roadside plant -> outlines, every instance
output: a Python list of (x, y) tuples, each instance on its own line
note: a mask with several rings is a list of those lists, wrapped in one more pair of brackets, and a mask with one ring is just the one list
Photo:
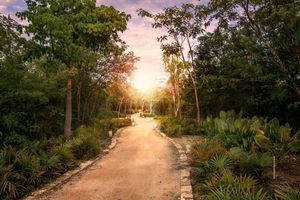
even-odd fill
[(278, 200), (299, 200), (300, 198), (300, 192), (298, 190), (294, 189), (290, 186), (286, 184), (285, 185), (279, 186), (275, 191), (275, 195)]

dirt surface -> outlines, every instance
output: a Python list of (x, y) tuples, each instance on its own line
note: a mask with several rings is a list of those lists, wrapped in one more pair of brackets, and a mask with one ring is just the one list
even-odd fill
[(300, 155), (288, 155), (283, 158), (278, 166), (277, 165), (276, 172), (276, 178), (277, 179), (273, 180), (273, 173), (272, 169), (269, 169), (265, 170), (264, 175), (266, 179), (268, 184), (272, 187), (275, 188), (280, 185), (287, 184), (288, 184), (295, 189), (300, 191), (300, 172), (299, 168), (300, 164)]
[(153, 130), (155, 124), (154, 120), (148, 118), (144, 119), (136, 117), (135, 120), (136, 126), (127, 128), (123, 131), (118, 139), (118, 143), (114, 150), (100, 160), (85, 172), (81, 175), (71, 179), (71, 181), (64, 185), (59, 189), (43, 199), (60, 200), (70, 199), (71, 200), (174, 200), (180, 198), (180, 175), (176, 151), (172, 145)]
[(179, 144), (186, 150), (186, 145), (189, 145), (191, 147), (199, 143), (201, 143), (205, 142), (205, 138), (202, 136), (183, 136), (179, 137), (173, 138), (174, 141)]

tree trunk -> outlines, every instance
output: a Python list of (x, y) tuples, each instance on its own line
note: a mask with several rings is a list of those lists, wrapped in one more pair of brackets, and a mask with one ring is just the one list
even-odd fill
[(176, 98), (176, 93), (174, 84), (172, 82), (172, 92), (171, 90), (172, 94), (173, 104), (174, 114), (176, 118), (178, 116)]
[(130, 101), (130, 114), (133, 114), (132, 109), (132, 101)]
[(118, 110), (118, 118), (120, 118), (120, 114), (123, 101), (123, 99), (121, 99)]
[(199, 99), (198, 94), (197, 85), (194, 79), (192, 78), (193, 87), (194, 91), (195, 100), (197, 116), (196, 120), (197, 124), (197, 125), (200, 129), (201, 123), (201, 116), (200, 112)]
[[(197, 88), (197, 78), (195, 72), (194, 63), (195, 65), (194, 58), (192, 51), (192, 47), (188, 36), (186, 37), (188, 44), (192, 61), (191, 63), (192, 65), (192, 71), (188, 69), (187, 69), (192, 82), (193, 87), (194, 91), (195, 100), (196, 108), (196, 113), (197, 111), (196, 118), (197, 125), (200, 129), (201, 123), (200, 109), (198, 93)], [(184, 63), (185, 65), (186, 61), (183, 51), (183, 48), (179, 41), (177, 37), (174, 37), (177, 44), (179, 45), (180, 49), (181, 56)]]
[(72, 134), (71, 128), (72, 124), (72, 79), (70, 78), (68, 78), (67, 83), (67, 93), (66, 106), (65, 123), (64, 129), (64, 133), (67, 138), (70, 138)]
[(144, 103), (143, 101), (141, 108), (142, 112), (144, 112)]
[(151, 115), (153, 112), (153, 103), (151, 99), (149, 107), (150, 113)]
[(181, 119), (182, 115), (181, 108), (181, 97), (179, 93), (178, 95), (178, 100), (177, 104), (176, 113), (178, 118)]
[(91, 117), (92, 115), (92, 117), (96, 116), (97, 112), (96, 114), (96, 105), (97, 103), (96, 98), (93, 102), (92, 107), (90, 114)]
[(124, 107), (125, 117), (127, 114), (127, 103), (125, 101), (125, 109)]
[(77, 120), (80, 125), (81, 121), (81, 83), (80, 81), (77, 89)]

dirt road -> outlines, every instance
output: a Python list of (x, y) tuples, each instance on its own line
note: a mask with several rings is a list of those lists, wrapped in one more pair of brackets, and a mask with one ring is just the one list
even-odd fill
[(119, 137), (117, 146), (111, 152), (96, 163), (88, 170), (81, 175), (73, 179), (59, 190), (50, 195), (45, 199), (62, 200), (174, 200), (179, 198), (180, 188), (180, 176), (177, 157), (175, 149), (171, 144), (156, 133), (153, 129), (155, 125), (154, 121), (150, 119), (135, 118), (136, 126), (125, 129)]

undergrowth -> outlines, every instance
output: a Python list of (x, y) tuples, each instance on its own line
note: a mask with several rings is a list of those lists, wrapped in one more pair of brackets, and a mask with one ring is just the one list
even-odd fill
[(106, 119), (104, 120), (97, 120), (94, 125), (89, 127), (83, 126), (77, 129), (71, 139), (67, 139), (62, 136), (38, 141), (32, 141), (24, 139), (18, 145), (6, 144), (0, 149), (0, 199), (20, 199), (35, 189), (45, 184), (69, 170), (76, 168), (81, 161), (93, 158), (99, 154), (105, 147), (109, 143), (110, 139), (107, 132), (110, 130), (117, 130), (117, 129), (131, 124), (131, 119)]

